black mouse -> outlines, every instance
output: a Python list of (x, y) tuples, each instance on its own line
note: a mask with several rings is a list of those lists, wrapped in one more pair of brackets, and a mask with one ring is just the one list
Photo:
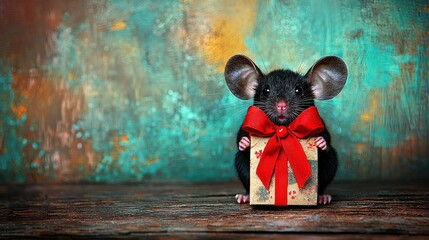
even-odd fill
[[(227, 85), (233, 94), (239, 98), (245, 100), (253, 98), (253, 105), (259, 108), (268, 116), (271, 121), (277, 125), (287, 126), (304, 110), (314, 105), (314, 99), (323, 100), (330, 99), (338, 95), (345, 85), (347, 78), (347, 66), (340, 58), (333, 56), (323, 57), (314, 64), (305, 75), (289, 70), (282, 69), (272, 71), (267, 74), (263, 74), (257, 65), (249, 58), (243, 55), (235, 55), (228, 60), (225, 69), (225, 77)], [(332, 147), (330, 135), (325, 125), (325, 130), (318, 134), (316, 141), (319, 159), (318, 164), (318, 204), (327, 204), (331, 202), (332, 197), (324, 192), (329, 183), (334, 179), (338, 166), (338, 160), (336, 150)], [(245, 194), (236, 194), (237, 203), (249, 203), (250, 175), (250, 146), (249, 134), (240, 128), (237, 134), (237, 144), (238, 150), (235, 157), (235, 169), (245, 189)]]

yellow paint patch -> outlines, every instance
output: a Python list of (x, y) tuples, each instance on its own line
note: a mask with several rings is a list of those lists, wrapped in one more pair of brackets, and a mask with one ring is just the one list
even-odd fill
[(380, 92), (376, 91), (373, 91), (371, 94), (369, 101), (369, 107), (368, 111), (361, 114), (360, 116), (360, 120), (363, 121), (370, 121), (377, 120), (377, 116), (379, 116), (381, 111), (380, 106), (381, 97)]
[(225, 21), (220, 20), (220, 21), (213, 23), (214, 29), (212, 34), (208, 37), (205, 45), (203, 45), (201, 50), (204, 52), (205, 60), (219, 66), (223, 71), (223, 66), (225, 65), (227, 60), (232, 56), (238, 53), (242, 53), (248, 51), (244, 43), (245, 37), (243, 33), (237, 31), (237, 27)]
[(111, 28), (113, 31), (117, 31), (125, 29), (127, 26), (127, 24), (121, 19), (119, 20), (115, 23), (113, 24)]
[(74, 73), (70, 72), (68, 75), (68, 79), (71, 80), (75, 80), (77, 76), (76, 73)]
[(366, 121), (371, 120), (373, 119), (373, 115), (369, 113), (364, 113), (360, 116), (361, 120)]
[(213, 65), (217, 66), (220, 71), (222, 71), (228, 59), (232, 56), (239, 53), (248, 54), (248, 50), (245, 42), (246, 38), (250, 35), (253, 30), (256, 21), (257, 5), (257, 0), (247, 1), (211, 0), (213, 1), (187, 1), (190, 5), (187, 15), (192, 16), (188, 26), (188, 30), (178, 32), (175, 37), (187, 39), (191, 39), (190, 47), (201, 53), (205, 61)]

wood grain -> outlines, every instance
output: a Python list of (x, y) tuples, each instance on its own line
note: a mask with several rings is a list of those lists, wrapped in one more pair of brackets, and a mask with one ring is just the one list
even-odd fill
[(429, 237), (429, 190), (425, 183), (336, 182), (329, 188), (334, 198), (333, 204), (327, 206), (278, 208), (268, 207), (258, 208), (236, 204), (233, 195), (241, 191), (240, 183), (179, 183), (99, 184), (15, 185), (0, 186), (0, 238), (30, 237), (31, 238), (60, 236), (64, 238), (88, 237), (95, 238), (136, 238), (144, 236), (150, 238), (236, 238), (242, 235), (248, 239), (284, 237), (285, 232), (292, 238), (300, 238), (304, 235), (308, 237), (339, 238), (349, 237), (358, 238), (382, 238), (397, 239), (411, 235), (415, 237)]

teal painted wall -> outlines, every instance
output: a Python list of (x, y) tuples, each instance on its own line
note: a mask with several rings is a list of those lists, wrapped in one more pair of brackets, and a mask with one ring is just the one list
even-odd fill
[(429, 164), (428, 138), (429, 38), (429, 3), (424, 1), (213, 1), (73, 1), (1, 0), (0, 5), (0, 182), (85, 181), (140, 181), (148, 179), (169, 180), (234, 180), (233, 159), (235, 148), (235, 134), (251, 101), (241, 101), (232, 96), (224, 83), (223, 68), (228, 58), (237, 53), (249, 55), (265, 71), (277, 68), (289, 68), (304, 73), (319, 58), (325, 55), (336, 55), (344, 59), (349, 69), (349, 79), (342, 93), (333, 100), (316, 102), (330, 130), (340, 157), (339, 179), (393, 179), (428, 178)]

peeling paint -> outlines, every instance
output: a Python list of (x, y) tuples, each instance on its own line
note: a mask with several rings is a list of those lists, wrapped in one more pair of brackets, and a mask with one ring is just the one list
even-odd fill
[(243, 53), (254, 59), (264, 72), (277, 68), (291, 68), (304, 74), (317, 59), (325, 55), (336, 55), (344, 59), (349, 69), (349, 79), (342, 93), (335, 99), (316, 103), (333, 137), (341, 161), (338, 179), (380, 178), (427, 178), (428, 162), (428, 91), (429, 87), (428, 40), (429, 15), (426, 1), (379, 1), (375, 2), (330, 0), (326, 2), (312, 1), (152, 1), (137, 2), (117, 1), (86, 1), (30, 0), (22, 1), (0, 0), (0, 42), (0, 182), (72, 181), (140, 181), (148, 179), (185, 180), (234, 180), (233, 159), (235, 148), (235, 134), (251, 101), (237, 100), (224, 84), (223, 67), (228, 58), (237, 53)]

